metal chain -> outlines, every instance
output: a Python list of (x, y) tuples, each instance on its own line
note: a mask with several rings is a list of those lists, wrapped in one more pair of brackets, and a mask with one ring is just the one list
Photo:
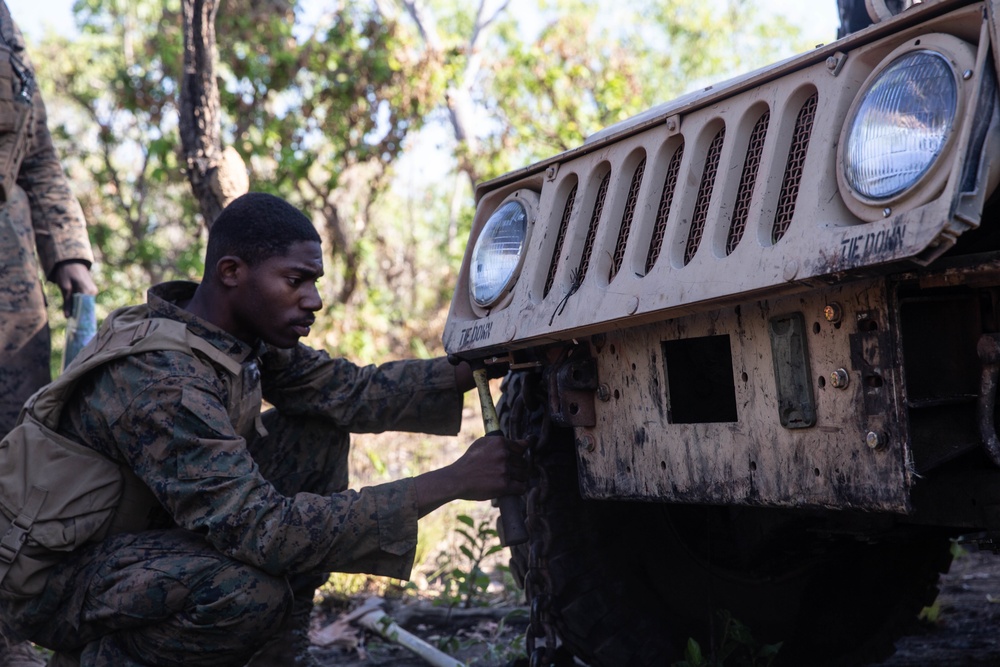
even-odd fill
[[(540, 411), (542, 416), (536, 439), (529, 448), (527, 453), (531, 482), (531, 488), (527, 495), (526, 524), (529, 536), (528, 545), (528, 568), (525, 578), (525, 591), (530, 610), (526, 641), (530, 667), (547, 667), (553, 663), (557, 642), (556, 633), (551, 614), (552, 597), (552, 584), (548, 564), (549, 551), (551, 543), (551, 531), (544, 510), (550, 491), (548, 474), (541, 462), (551, 444), (550, 433), (551, 423), (546, 410), (531, 411), (533, 416)], [(534, 390), (527, 381), (524, 386), (524, 394)], [(544, 637), (545, 646), (536, 646), (536, 639)], [(528, 428), (532, 433), (536, 424), (532, 422)]]

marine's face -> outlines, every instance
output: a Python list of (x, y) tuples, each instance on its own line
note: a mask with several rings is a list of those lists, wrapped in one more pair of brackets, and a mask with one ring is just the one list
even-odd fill
[(272, 257), (251, 268), (244, 265), (243, 269), (247, 272), (247, 279), (240, 282), (240, 293), (238, 313), (240, 328), (244, 330), (244, 339), (259, 339), (277, 347), (288, 348), (296, 345), (300, 337), (307, 336), (315, 319), (315, 312), (321, 309), (322, 301), (317, 288), (317, 281), (323, 275), (321, 245), (317, 242), (301, 241), (291, 245), (285, 255)]

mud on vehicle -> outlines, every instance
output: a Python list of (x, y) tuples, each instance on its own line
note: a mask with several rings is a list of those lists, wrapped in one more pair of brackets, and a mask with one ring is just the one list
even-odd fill
[(600, 132), (575, 149), (483, 184), (477, 190), (477, 213), (443, 339), (448, 352), (464, 359), (510, 365), (499, 408), (508, 436), (539, 438), (530, 453), (534, 480), (523, 505), (531, 539), (511, 552), (533, 610), (529, 639), (536, 664), (547, 664), (557, 642), (591, 665), (664, 665), (680, 658), (689, 636), (707, 646), (721, 609), (743, 622), (760, 642), (783, 642), (778, 662), (861, 664), (891, 654), (894, 640), (935, 597), (937, 576), (951, 561), (951, 539), (966, 534), (988, 544), (1000, 533), (1000, 445), (995, 426), (1000, 354), (1000, 130), (996, 73), (1000, 51), (1000, 1), (926, 0), (894, 15), (883, 2), (868, 2), (877, 24), (796, 58), (691, 94)]

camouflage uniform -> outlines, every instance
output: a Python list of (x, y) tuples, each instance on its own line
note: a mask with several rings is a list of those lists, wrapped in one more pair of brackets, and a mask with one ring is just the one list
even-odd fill
[(90, 266), (93, 259), (82, 212), (57, 158), (47, 126), (46, 110), (36, 86), (22, 35), (12, 19), (5, 3), (0, 0), (0, 165), (0, 436), (12, 428), (22, 405), (29, 395), (50, 380), (50, 344), (46, 310), (40, 275), (51, 276), (55, 267), (62, 262), (77, 261)]
[[(113, 361), (85, 380), (63, 412), (59, 431), (132, 469), (162, 505), (145, 531), (118, 534), (70, 554), (51, 574), (41, 595), (24, 603), (0, 599), (0, 618), (8, 632), (62, 652), (81, 652), (83, 665), (242, 665), (296, 607), (310, 606), (313, 590), (332, 571), (366, 572), (407, 579), (415, 553), (418, 513), (412, 480), (406, 479), (354, 491), (346, 490), (349, 432), (407, 430), (454, 435), (460, 426), (462, 395), (455, 387), (454, 370), (446, 360), (408, 361), (361, 367), (302, 345), (289, 350), (250, 346), (176, 306), (194, 296), (194, 283), (168, 283), (149, 290), (148, 314), (183, 321), (189, 330), (242, 364), (242, 391), (255, 397), (235, 423), (227, 411), (226, 374), (201, 358), (178, 352), (150, 352)], [(260, 415), (260, 395), (275, 407)]]

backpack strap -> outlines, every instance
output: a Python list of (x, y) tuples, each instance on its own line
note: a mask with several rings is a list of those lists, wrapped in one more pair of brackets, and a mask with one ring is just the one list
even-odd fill
[(241, 371), (241, 364), (206, 340), (192, 333), (183, 322), (164, 318), (152, 318), (140, 317), (148, 311), (144, 305), (120, 310), (111, 316), (91, 344), (86, 347), (58, 378), (29, 398), (24, 409), (30, 410), (38, 421), (53, 429), (57, 427), (63, 407), (82, 378), (98, 367), (123, 357), (157, 351), (177, 351), (203, 357), (230, 375), (239, 378)]
[(25, 503), (18, 516), (14, 518), (7, 530), (0, 539), (0, 581), (3, 580), (26, 541), (30, 530), (42, 507), (48, 491), (37, 486), (32, 486)]

